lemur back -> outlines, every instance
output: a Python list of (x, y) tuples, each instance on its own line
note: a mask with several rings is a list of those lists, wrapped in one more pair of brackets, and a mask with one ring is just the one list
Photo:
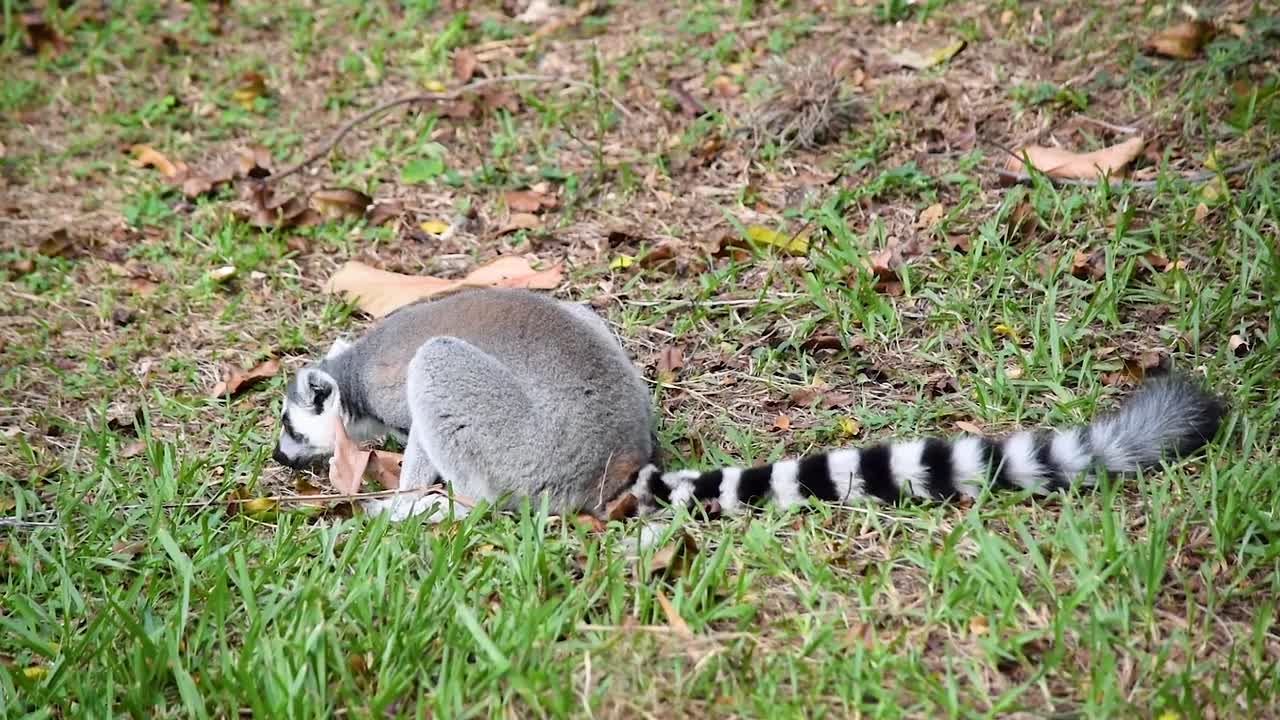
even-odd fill
[[(467, 495), (549, 496), (556, 506), (586, 503), (590, 494), (607, 499), (617, 494), (654, 455), (647, 388), (618, 341), (601, 319), (585, 307), (520, 290), (469, 290), (441, 299), (413, 304), (392, 313), (353, 345), (338, 344), (320, 364), (301, 372), (288, 388), (283, 435), (276, 459), (295, 466), (307, 465), (332, 453), (332, 436), (323, 431), (339, 413), (353, 438), (366, 441), (389, 431), (408, 439), (401, 486), (427, 483), (441, 476)], [(290, 443), (289, 431), (305, 436), (302, 443)]]

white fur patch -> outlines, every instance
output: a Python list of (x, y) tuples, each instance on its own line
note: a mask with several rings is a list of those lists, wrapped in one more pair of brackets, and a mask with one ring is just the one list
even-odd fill
[(1026, 431), (1013, 434), (1004, 441), (1002, 448), (1006, 476), (1011, 478), (1014, 483), (1024, 489), (1040, 492), (1043, 488), (1043, 469), (1035, 459), (1035, 441), (1032, 433)]
[(927, 471), (922, 462), (925, 443), (922, 439), (894, 444), (890, 449), (890, 473), (894, 483), (900, 490), (917, 497), (929, 497), (927, 482)]
[(798, 473), (799, 465), (797, 461), (791, 460), (776, 463), (771, 467), (770, 484), (775, 502), (783, 509), (793, 507), (802, 501), (798, 480)]
[(858, 476), (860, 460), (859, 451), (852, 449), (842, 449), (829, 452), (827, 456), (829, 476), (834, 486), (837, 497), (843, 502), (851, 498), (861, 497), (863, 493), (862, 483)]
[(974, 498), (979, 496), (986, 481), (987, 472), (985, 456), (981, 439), (973, 436), (965, 436), (954, 441), (951, 447), (951, 454), (954, 483), (958, 491), (967, 497)]
[(731, 467), (722, 469), (722, 478), (720, 489), (719, 502), (723, 513), (733, 514), (739, 511), (741, 507), (739, 496), (739, 488), (742, 470), (738, 468)]
[(1054, 434), (1050, 444), (1050, 456), (1061, 469), (1069, 481), (1074, 481), (1089, 467), (1090, 457), (1080, 442), (1078, 429), (1072, 428), (1059, 431)]

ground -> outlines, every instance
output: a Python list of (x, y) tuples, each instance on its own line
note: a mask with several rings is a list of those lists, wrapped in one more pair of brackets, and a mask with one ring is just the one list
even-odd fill
[[(523, 3), (284, 1), (191, 4), (153, 1), (32, 10), (6, 1), (0, 175), (0, 431), (0, 696), (13, 716), (741, 716), (1280, 717), (1280, 567), (1278, 178), (1280, 26), (1261, 3), (1215, 3), (1216, 38), (1187, 60), (1144, 51), (1148, 38), (1188, 20), (1179, 2), (609, 2), (516, 20)], [(502, 254), (566, 270), (555, 295), (588, 301), (608, 318), (650, 381), (669, 467), (745, 463), (892, 437), (1078, 423), (1113, 406), (1143, 373), (1171, 364), (1230, 401), (1228, 421), (1206, 452), (1144, 475), (1051, 499), (993, 497), (969, 504), (854, 507), (683, 521), (675, 560), (629, 557), (632, 520), (598, 530), (537, 512), (475, 514), (453, 525), (398, 524), (287, 502), (232, 514), (226, 498), (287, 496), (309, 487), (270, 461), (285, 377), (337, 339), (372, 322), (323, 285), (348, 259), (407, 273), (457, 277)], [(458, 100), (400, 108), (355, 129), (329, 154), (277, 184), (273, 202), (326, 187), (354, 188), (390, 205), (387, 223), (343, 216), (313, 224), (244, 218), (243, 178), (205, 192), (179, 185), (261, 146), (258, 165), (278, 173), (316, 149), (343, 121), (397, 96), (521, 73), (550, 79), (489, 85)], [(1128, 182), (1069, 184), (1001, 181), (1009, 150), (1036, 144), (1090, 152), (1137, 136), (1144, 138)], [(282, 371), (231, 399), (209, 397), (224, 372), (278, 358)], [(930, 67), (907, 68), (898, 56), (959, 41), (964, 48)], [(180, 167), (140, 167), (130, 146), (146, 144)]]

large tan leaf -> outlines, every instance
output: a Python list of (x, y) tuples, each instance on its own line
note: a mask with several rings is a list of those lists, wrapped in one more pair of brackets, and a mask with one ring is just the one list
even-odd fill
[(1149, 38), (1143, 48), (1150, 52), (1168, 57), (1186, 60), (1194, 59), (1199, 55), (1202, 47), (1212, 39), (1215, 33), (1215, 25), (1206, 21), (1197, 20), (1183, 23), (1169, 28)]
[(357, 494), (360, 490), (364, 474), (370, 460), (371, 452), (362, 448), (352, 440), (346, 432), (341, 418), (335, 418), (335, 449), (329, 465), (329, 478), (331, 483), (339, 492), (349, 495)]
[(1028, 146), (1019, 151), (1016, 158), (1010, 158), (1007, 168), (1011, 171), (1025, 171), (1023, 158), (1024, 154), (1035, 168), (1053, 178), (1090, 180), (1100, 178), (1105, 175), (1123, 176), (1128, 166), (1143, 151), (1144, 141), (1143, 136), (1135, 136), (1122, 143), (1088, 153), (1076, 153), (1056, 148), (1037, 146)]
[(543, 289), (552, 289), (558, 286), (562, 278), (561, 266), (557, 264), (546, 270), (535, 271), (523, 257), (504, 256), (476, 269), (461, 279), (452, 280), (425, 276), (414, 276), (380, 270), (356, 261), (348, 262), (331, 277), (326, 286), (328, 292), (343, 294), (353, 298), (361, 309), (375, 317), (383, 317), (398, 308), (413, 302), (466, 287), (493, 287)]

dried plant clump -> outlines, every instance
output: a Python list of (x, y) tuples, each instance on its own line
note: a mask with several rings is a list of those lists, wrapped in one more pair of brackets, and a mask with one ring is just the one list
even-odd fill
[(837, 139), (857, 118), (859, 105), (846, 91), (841, 77), (836, 73), (830, 60), (815, 56), (797, 64), (779, 60), (772, 61), (765, 67), (769, 89), (749, 113), (746, 124), (756, 149), (771, 141), (785, 151), (795, 148), (813, 149)]

